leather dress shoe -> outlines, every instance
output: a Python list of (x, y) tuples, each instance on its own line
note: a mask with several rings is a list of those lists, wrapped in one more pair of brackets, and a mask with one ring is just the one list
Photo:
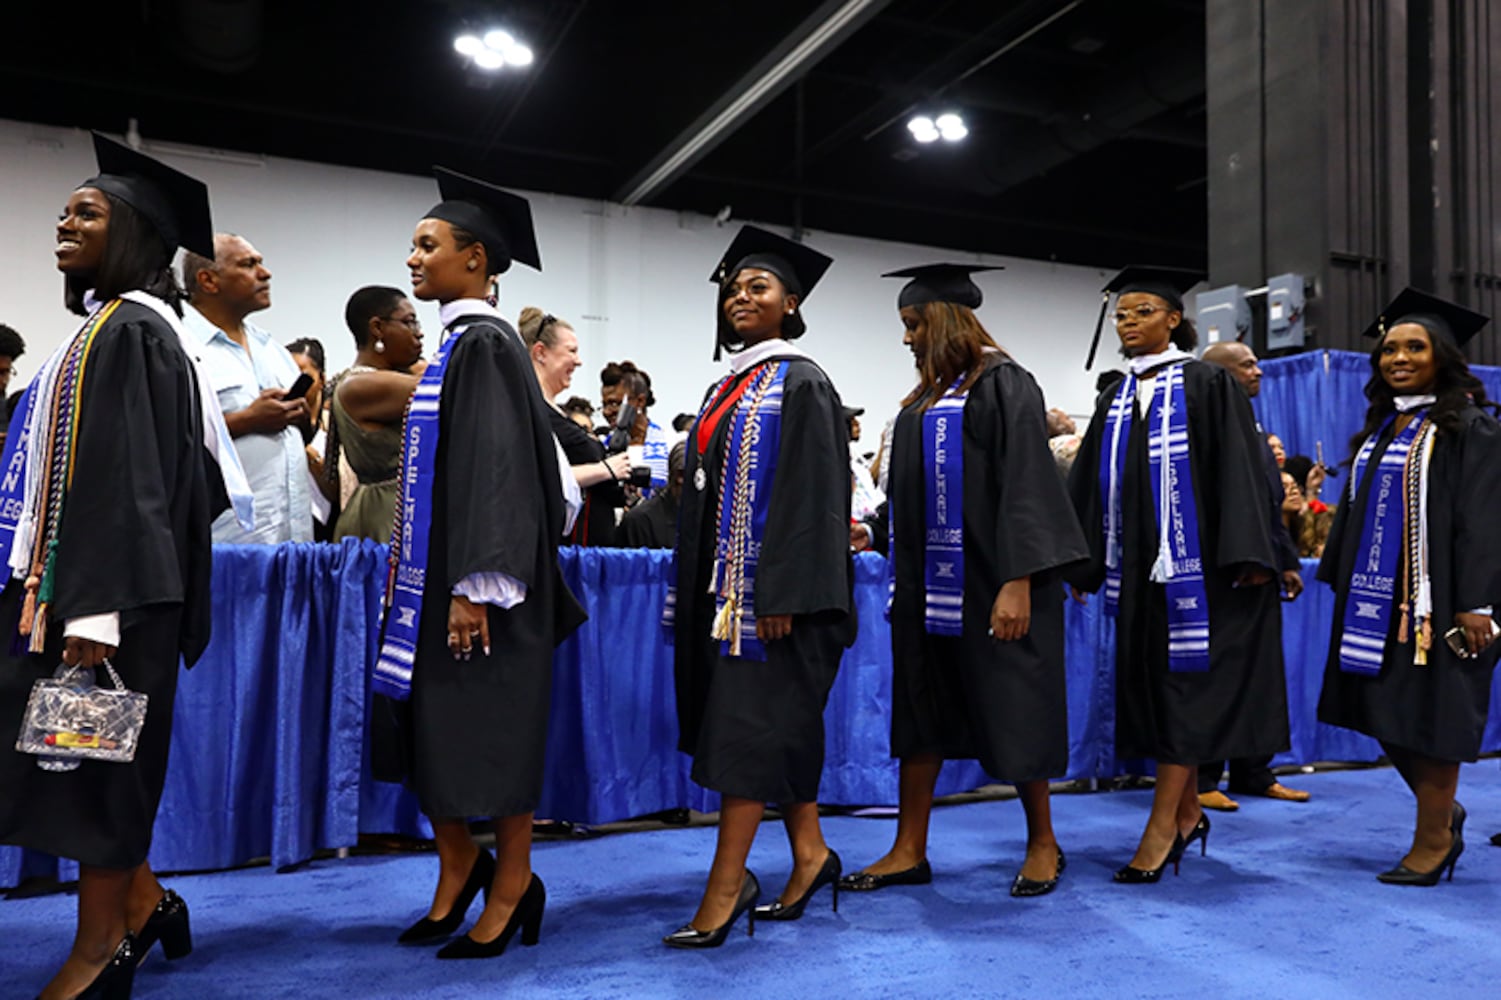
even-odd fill
[(1198, 794), (1199, 803), (1202, 808), (1227, 812), (1239, 810), (1239, 804), (1224, 793), (1216, 789), (1212, 791)]

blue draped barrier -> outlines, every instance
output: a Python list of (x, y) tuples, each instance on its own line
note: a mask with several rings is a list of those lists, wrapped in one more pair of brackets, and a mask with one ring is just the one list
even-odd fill
[[(215, 547), (213, 640), (196, 669), (183, 674), (179, 689), (170, 765), (150, 860), (161, 871), (221, 868), (268, 856), (275, 866), (297, 863), (319, 850), (353, 845), (361, 832), (429, 833), (410, 793), (369, 779), (365, 744), (369, 672), (375, 659), (385, 547), (349, 541), (340, 546)], [(681, 806), (712, 809), (716, 798), (690, 782), (688, 761), (677, 752), (671, 650), (659, 620), (671, 560), (668, 552), (570, 549), (559, 554), (565, 578), (592, 616), (557, 652), (543, 816), (595, 824)], [(847, 652), (826, 713), (827, 751), (821, 799), (830, 804), (861, 805), (896, 801), (896, 764), (888, 756), (890, 675), (883, 561), (867, 553), (856, 558), (856, 602), (861, 621), (857, 643)], [(1326, 351), (1268, 361), (1257, 409), (1264, 426), (1282, 435), (1291, 453), (1313, 454), (1315, 441), (1324, 441), (1326, 460), (1335, 464), (1360, 423), (1368, 364), (1365, 355)], [(1334, 599), (1305, 562), (1306, 593), (1283, 611), (1292, 747), (1278, 762), (1369, 761), (1380, 755), (1374, 740), (1317, 723), (1316, 712)], [(1125, 769), (1114, 753), (1113, 625), (1090, 604), (1067, 610), (1068, 778), (1110, 777)], [(37, 873), (74, 877), (74, 867), (47, 856), (0, 847), (0, 886)], [(939, 793), (970, 789), (990, 780), (974, 762), (950, 762), (941, 775)], [(1501, 750), (1501, 715), (1495, 694), (1483, 748)], [(1501, 394), (1501, 369), (1476, 369), (1478, 375)]]

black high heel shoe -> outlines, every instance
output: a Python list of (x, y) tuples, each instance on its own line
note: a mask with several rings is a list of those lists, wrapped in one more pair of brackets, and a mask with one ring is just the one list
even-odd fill
[(467, 934), (448, 943), (436, 954), (439, 959), (463, 959), (497, 957), (503, 953), (513, 936), (520, 930), (522, 946), (535, 946), (540, 941), (540, 930), (546, 899), (545, 887), (541, 879), (534, 872), (529, 884), (501, 933), (489, 942), (478, 942)]
[(1188, 834), (1182, 840), (1182, 847), (1177, 856), (1168, 859), (1175, 862), (1181, 861), (1181, 857), (1196, 840), (1201, 843), (1201, 856), (1207, 856), (1207, 839), (1211, 826), (1207, 815), (1201, 813), (1201, 817)]
[(1179, 874), (1179, 865), (1185, 849), (1185, 842), (1181, 834), (1175, 834), (1174, 843), (1162, 865), (1154, 869), (1138, 869), (1128, 864), (1115, 872), (1113, 878), (1115, 882), (1126, 884), (1151, 884), (1160, 881), (1167, 864), (1172, 864), (1175, 875)]
[(1010, 889), (1010, 895), (1014, 897), (1028, 897), (1046, 895), (1055, 889), (1066, 867), (1066, 858), (1060, 847), (1057, 851), (1057, 862), (1054, 876), (1049, 879), (1040, 881), (1027, 878), (1019, 872), (1015, 877)]
[(747, 870), (738, 898), (730, 916), (724, 924), (712, 931), (699, 931), (690, 923), (663, 938), (663, 943), (670, 947), (688, 949), (717, 948), (723, 944), (732, 926), (741, 913), (746, 913), (748, 922), (748, 936), (754, 936), (755, 913), (753, 907), (760, 894), (760, 885), (754, 874)]
[(135, 972), (139, 961), (136, 935), (127, 933), (118, 946), (109, 962), (93, 981), (75, 1000), (129, 1000), (131, 994)]
[(1447, 878), (1451, 882), (1459, 857), (1464, 851), (1464, 841), (1456, 834), (1453, 838), (1450, 849), (1443, 860), (1433, 869), (1427, 872), (1416, 871), (1401, 864), (1390, 870), (1376, 875), (1379, 881), (1386, 884), (1420, 886), (1429, 887), (1437, 885), (1443, 872), (1447, 869)]
[(778, 900), (754, 908), (755, 919), (779, 921), (793, 921), (801, 917), (810, 898), (818, 889), (827, 884), (832, 886), (833, 910), (837, 914), (838, 908), (839, 880), (842, 873), (842, 862), (836, 852), (830, 848), (823, 863), (809, 888), (794, 903), (785, 905)]
[(192, 942), (187, 903), (171, 889), (165, 891), (163, 896), (136, 937), (135, 950), (138, 964), (144, 961), (154, 944), (160, 941), (164, 955), (169, 961), (184, 957), (192, 951)]
[(1451, 816), (1451, 830), (1455, 837), (1462, 839), (1464, 825), (1467, 818), (1467, 813), (1462, 804), (1455, 800), (1452, 805)]
[(425, 917), (405, 929), (398, 938), (399, 943), (424, 943), (451, 935), (457, 930), (476, 896), (482, 892), (487, 902), (495, 870), (494, 858), (488, 851), (482, 848), (477, 856), (460, 894), (446, 916), (436, 921)]

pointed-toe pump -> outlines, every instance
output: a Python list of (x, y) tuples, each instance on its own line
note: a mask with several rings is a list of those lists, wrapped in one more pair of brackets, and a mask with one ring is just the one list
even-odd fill
[(740, 894), (729, 918), (722, 926), (709, 931), (699, 931), (690, 923), (663, 938), (663, 943), (670, 947), (685, 949), (717, 948), (723, 944), (731, 928), (741, 913), (746, 913), (748, 924), (748, 936), (753, 936), (755, 918), (754, 905), (760, 894), (760, 886), (754, 874), (747, 870)]
[(838, 913), (838, 896), (842, 867), (841, 858), (830, 848), (823, 863), (810, 886), (796, 902), (785, 905), (778, 900), (754, 908), (754, 917), (759, 920), (790, 921), (799, 919), (803, 914), (809, 899), (824, 885), (832, 885), (833, 911)]
[(404, 944), (424, 943), (451, 936), (462, 923), (475, 897), (482, 892), (487, 902), (495, 870), (495, 860), (487, 850), (481, 849), (460, 894), (446, 916), (436, 921), (425, 917), (405, 929), (398, 938), (398, 942)]
[(500, 934), (490, 942), (478, 942), (467, 934), (448, 943), (436, 954), (439, 959), (465, 959), (499, 957), (519, 930), (523, 946), (535, 946), (540, 941), (540, 929), (546, 902), (545, 885), (534, 872), (528, 886)]
[(1182, 841), (1182, 850), (1178, 852), (1178, 857), (1169, 859), (1176, 862), (1181, 859), (1182, 854), (1197, 840), (1201, 845), (1201, 856), (1207, 856), (1207, 840), (1211, 827), (1208, 816), (1201, 813), (1200, 819)]
[(1450, 848), (1444, 859), (1432, 870), (1425, 872), (1413, 870), (1402, 864), (1376, 876), (1378, 880), (1386, 884), (1430, 887), (1438, 884), (1447, 868), (1447, 880), (1452, 881), (1457, 862), (1464, 849), (1464, 843), (1461, 837), (1454, 835)]
[(1117, 870), (1113, 877), (1115, 882), (1125, 884), (1152, 884), (1160, 880), (1168, 864), (1172, 864), (1176, 876), (1179, 872), (1179, 865), (1185, 849), (1185, 841), (1181, 834), (1176, 834), (1174, 843), (1162, 865), (1154, 869), (1138, 869), (1129, 864)]

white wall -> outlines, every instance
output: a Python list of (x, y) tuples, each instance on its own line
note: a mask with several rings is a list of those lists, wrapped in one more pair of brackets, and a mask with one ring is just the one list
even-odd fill
[[(740, 221), (719, 227), (709, 217), (532, 193), (545, 273), (518, 266), (502, 279), (502, 310), (511, 317), (531, 303), (572, 321), (580, 336), (585, 363), (572, 390), (598, 400), (597, 372), (607, 360), (631, 359), (652, 374), (658, 404), (652, 415), (665, 425), (677, 412), (694, 410), (708, 384), (723, 370), (712, 362), (715, 294), (707, 278)], [(273, 307), (254, 319), (283, 342), (310, 335), (324, 342), (332, 371), (348, 365), (354, 348), (341, 316), (348, 294), (364, 283), (410, 287), (404, 262), (414, 224), (438, 198), (430, 179), (281, 159), (153, 144), (148, 136), (144, 149), (209, 184), (216, 228), (241, 233), (262, 252), (272, 272)], [(1035, 374), (1051, 404), (1082, 415), (1092, 407), (1094, 377), (1082, 368), (1105, 270), (912, 246), (814, 231), (806, 241), (837, 260), (805, 306), (809, 332), (801, 343), (826, 367), (848, 404), (866, 407), (867, 446), (913, 381), (911, 356), (903, 346), (894, 302), (901, 281), (877, 277), (889, 269), (942, 260), (1004, 264), (1007, 270), (977, 276), (987, 296), (979, 315), (997, 340)], [(54, 222), (70, 190), (95, 172), (88, 132), (0, 120), (0, 320), (17, 328), (28, 341), (19, 381), (27, 379), (78, 322), (62, 308), (62, 281), (53, 264)], [(438, 328), (435, 305), (418, 304), (429, 338)]]

